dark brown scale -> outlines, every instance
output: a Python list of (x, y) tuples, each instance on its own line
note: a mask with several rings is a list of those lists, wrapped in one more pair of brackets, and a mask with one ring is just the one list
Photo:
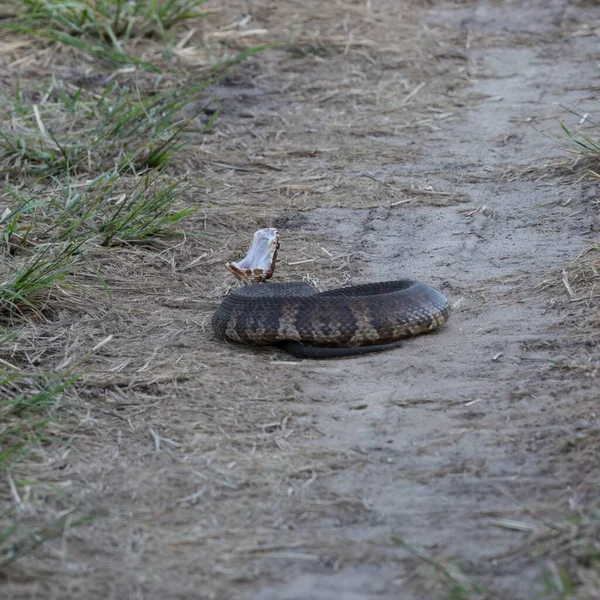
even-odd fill
[(305, 343), (315, 345), (327, 345), (339, 347), (347, 346), (351, 340), (357, 327), (357, 321), (349, 305), (334, 298), (324, 297), (316, 293), (313, 297), (308, 298), (299, 305), (296, 317), (296, 325), (301, 340)]
[(255, 284), (236, 289), (227, 296), (214, 314), (212, 324), (216, 336), (222, 339), (227, 338), (251, 344), (279, 344), (296, 356), (316, 358), (348, 355), (388, 349), (398, 345), (398, 340), (432, 330), (440, 326), (449, 318), (450, 310), (446, 297), (436, 289), (419, 282), (403, 280), (359, 285), (318, 293), (308, 283)]

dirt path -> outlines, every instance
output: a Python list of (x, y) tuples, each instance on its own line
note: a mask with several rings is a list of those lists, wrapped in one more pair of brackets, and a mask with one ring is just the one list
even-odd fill
[[(250, 61), (217, 91), (224, 108), (222, 124), (196, 147), (189, 160), (202, 173), (193, 202), (208, 202), (193, 226), (215, 237), (203, 242), (190, 241), (164, 253), (152, 263), (132, 249), (130, 261), (105, 265), (105, 276), (115, 295), (114, 307), (101, 317), (61, 323), (73, 349), (89, 347), (111, 334), (115, 338), (94, 357), (88, 408), (67, 449), (57, 449), (40, 468), (62, 492), (45, 501), (57, 511), (76, 506), (107, 513), (89, 527), (75, 530), (28, 563), (23, 573), (6, 582), (7, 597), (287, 600), (469, 598), (529, 599), (544, 596), (544, 576), (554, 564), (539, 546), (554, 531), (552, 525), (592, 495), (599, 468), (588, 450), (565, 455), (565, 443), (597, 439), (595, 379), (586, 368), (559, 369), (562, 359), (594, 365), (598, 351), (570, 335), (589, 306), (569, 302), (559, 272), (594, 239), (596, 185), (572, 175), (568, 158), (531, 126), (546, 127), (550, 117), (564, 117), (559, 102), (586, 112), (598, 85), (594, 28), (600, 9), (566, 0), (498, 3), (489, 1), (447, 3), (381, 2), (319, 7), (311, 3), (249, 6), (253, 26), (275, 32), (297, 28), (303, 56), (271, 51)], [(276, 225), (282, 237), (281, 278), (309, 277), (325, 288), (343, 283), (406, 277), (421, 279), (445, 291), (454, 307), (451, 321), (439, 333), (410, 340), (399, 351), (341, 361), (295, 362), (275, 352), (225, 346), (212, 340), (207, 321), (230, 282), (222, 264), (243, 252), (256, 228)], [(392, 541), (394, 536), (448, 564), (462, 563), (446, 581), (424, 562)], [(521, 530), (499, 526), (501, 518), (520, 522)], [(28, 570), (47, 572), (32, 585)], [(39, 328), (40, 347), (52, 332)], [(489, 591), (475, 592), (463, 577)]]
[[(529, 3), (527, 9), (514, 2), (509, 16), (503, 6), (481, 1), (465, 8), (433, 8), (424, 22), (459, 23), (469, 37), (489, 36), (494, 41), (491, 49), (472, 42), (465, 56), (473, 85), (453, 98), (470, 106), (451, 124), (418, 136), (422, 159), (407, 165), (383, 165), (368, 172), (385, 186), (409, 180), (427, 182), (433, 189), (468, 200), (459, 206), (416, 206), (408, 204), (370, 209), (320, 209), (297, 216), (285, 224), (285, 233), (310, 231), (322, 236), (342, 251), (351, 252), (364, 280), (391, 279), (399, 274), (429, 280), (446, 291), (456, 308), (450, 325), (438, 335), (412, 340), (402, 351), (329, 365), (302, 366), (302, 397), (318, 403), (307, 405), (327, 447), (340, 455), (361, 457), (326, 482), (327, 491), (361, 501), (368, 512), (355, 523), (343, 523), (340, 543), (345, 549), (370, 547), (374, 560), (342, 565), (337, 572), (296, 562), (287, 566), (284, 584), (262, 592), (253, 591), (247, 598), (423, 598), (424, 589), (411, 583), (411, 567), (390, 560), (389, 540), (392, 536), (470, 563), (481, 582), (501, 598), (532, 598), (540, 589), (545, 564), (506, 560), (524, 534), (491, 526), (492, 518), (522, 520), (529, 510), (548, 516), (550, 505), (568, 490), (576, 497), (587, 481), (585, 475), (552, 463), (562, 444), (575, 431), (597, 428), (580, 415), (594, 398), (593, 384), (565, 382), (548, 364), (572, 350), (564, 340), (573, 309), (565, 306), (564, 295), (540, 291), (540, 286), (593, 239), (594, 204), (595, 184), (562, 185), (553, 178), (541, 184), (536, 176), (519, 177), (519, 168), (530, 167), (543, 176), (552, 149), (527, 123), (557, 114), (555, 104), (579, 105), (587, 92), (572, 87), (573, 79), (590, 82), (594, 77), (579, 60), (586, 53), (587, 39), (570, 39), (536, 45), (568, 22), (571, 34), (582, 15), (563, 3)], [(523, 32), (534, 32), (524, 45), (514, 41)]]

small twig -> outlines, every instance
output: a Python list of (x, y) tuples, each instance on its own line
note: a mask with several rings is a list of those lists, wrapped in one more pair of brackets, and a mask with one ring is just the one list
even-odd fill
[(416, 556), (442, 573), (451, 580), (462, 583), (467, 583), (469, 580), (465, 575), (435, 559), (426, 552), (425, 551), (410, 545), (400, 538), (392, 537), (392, 541), (398, 546), (402, 547), (412, 554)]
[(408, 101), (418, 93), (426, 84), (426, 82), (422, 82), (415, 88), (402, 100), (401, 105), (406, 105)]
[(562, 270), (562, 281), (571, 299), (574, 299), (576, 296), (569, 282), (568, 277), (566, 270)]
[(474, 405), (482, 401), (484, 399), (480, 398), (477, 398), (464, 404), (465, 407), (469, 407)]
[(209, 254), (205, 252), (186, 265), (180, 268), (179, 271), (183, 271), (187, 270), (191, 268), (197, 264)]
[(518, 506), (527, 512), (528, 514), (542, 525), (552, 530), (560, 533), (564, 531), (564, 528), (559, 527), (551, 523), (546, 520), (539, 517), (530, 509), (522, 502), (519, 500), (501, 485), (494, 486), (503, 494)]
[(20, 369), (14, 365), (0, 358), (0, 365), (7, 367), (16, 371), (19, 371)]
[[(95, 345), (95, 346), (76, 362), (75, 362), (67, 372), (70, 373), (87, 360), (91, 356), (97, 351), (107, 344), (113, 339), (113, 335), (111, 334), (105, 338)], [(67, 359), (60, 367), (66, 367), (70, 363), (72, 359)]]
[(207, 493), (208, 488), (204, 487), (193, 493), (178, 500), (176, 504), (184, 504), (189, 503), (193, 504), (199, 499)]
[(155, 451), (160, 451), (160, 443), (161, 439), (157, 432), (154, 428), (150, 428), (149, 430), (153, 438), (154, 442)]
[(520, 531), (533, 532), (537, 530), (537, 526), (523, 522), (506, 519), (492, 519), (489, 524), (511, 530)]
[(32, 106), (36, 122), (38, 126), (38, 128), (43, 137), (48, 138), (48, 133), (42, 121), (38, 106), (34, 104), (33, 106)]
[(17, 489), (11, 474), (10, 471), (7, 471), (7, 477), (12, 496), (15, 502), (18, 511), (23, 511), (24, 507)]

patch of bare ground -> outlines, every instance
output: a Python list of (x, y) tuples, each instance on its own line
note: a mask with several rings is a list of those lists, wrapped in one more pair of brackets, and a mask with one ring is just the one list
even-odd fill
[[(579, 328), (596, 310), (597, 186), (532, 126), (560, 115), (559, 102), (592, 112), (598, 80), (595, 62), (599, 9), (566, 1), (377, 2), (269, 2), (209, 4), (208, 16), (182, 32), (175, 49), (177, 78), (192, 82), (209, 68), (208, 51), (236, 53), (264, 41), (287, 41), (285, 48), (267, 50), (235, 67), (213, 87), (199, 93), (183, 111), (197, 116), (197, 137), (167, 173), (190, 183), (178, 202), (198, 209), (181, 224), (185, 236), (148, 247), (136, 244), (99, 248), (75, 282), (95, 289), (88, 305), (65, 303), (74, 288), (66, 288), (45, 308), (44, 318), (26, 322), (0, 355), (13, 364), (61, 372), (77, 365), (82, 376), (52, 425), (51, 436), (13, 469), (0, 491), (2, 505), (30, 529), (55, 521), (49, 540), (2, 571), (0, 586), (5, 598), (161, 598), (343, 599), (499, 598), (518, 600), (598, 597), (598, 497), (597, 324)], [(368, 280), (415, 277), (444, 289), (454, 308), (452, 319), (439, 333), (410, 340), (399, 351), (334, 362), (295, 361), (277, 352), (217, 343), (210, 332), (210, 315), (233, 282), (223, 264), (244, 254), (255, 228), (277, 226), (283, 242), (277, 274), (283, 279), (308, 278), (322, 288)], [(54, 46), (22, 46), (5, 40), (3, 88), (53, 74), (65, 80), (81, 70), (95, 94), (109, 84), (75, 55)], [(222, 112), (210, 133), (202, 130), (214, 107)], [(145, 74), (140, 89), (159, 89), (161, 80)], [(95, 515), (93, 522), (75, 527), (79, 515)]]

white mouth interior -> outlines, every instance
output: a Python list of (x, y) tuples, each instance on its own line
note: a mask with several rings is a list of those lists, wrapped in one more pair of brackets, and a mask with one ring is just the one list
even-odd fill
[(267, 228), (255, 232), (252, 244), (245, 258), (236, 263), (231, 263), (238, 268), (244, 270), (252, 270), (267, 271), (270, 269), (276, 244), (277, 236), (277, 229)]
[(277, 251), (279, 247), (279, 238), (277, 230), (273, 228), (266, 228), (255, 232), (252, 244), (245, 258), (238, 262), (227, 263), (226, 266), (234, 275), (238, 279), (246, 283), (258, 283), (263, 282), (272, 277), (275, 269), (275, 265), (277, 258)]

